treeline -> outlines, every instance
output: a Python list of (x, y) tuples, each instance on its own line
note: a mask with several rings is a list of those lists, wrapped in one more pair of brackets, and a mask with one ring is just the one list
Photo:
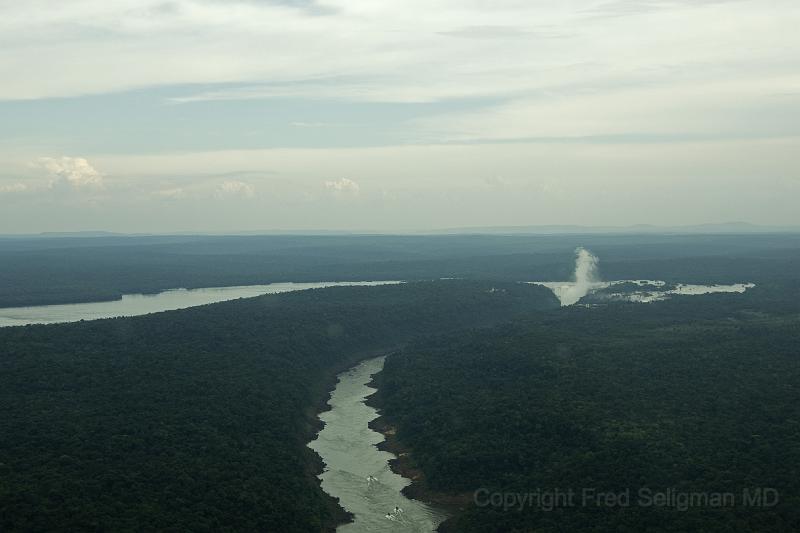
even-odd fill
[(305, 444), (313, 437), (313, 409), (323, 403), (336, 372), (369, 350), (393, 347), (412, 338), (488, 324), (559, 306), (547, 289), (517, 284), (441, 281), (392, 286), (331, 288), (259, 297), (145, 316), (66, 324), (0, 328), (0, 531), (321, 531), (343, 517), (320, 489), (314, 474), (319, 466)]
[(675, 282), (722, 283), (753, 281), (786, 276), (800, 258), (800, 236), (791, 234), (747, 236), (725, 235), (573, 235), (539, 236), (526, 235), (350, 236), (181, 236), (0, 239), (0, 308), (5, 307), (118, 299), (124, 293), (151, 293), (178, 287), (192, 288), (292, 281), (414, 280), (453, 277), (514, 281), (570, 279), (574, 268), (574, 249), (578, 246), (588, 247), (601, 258), (601, 271), (605, 279), (654, 278)]
[[(424, 341), (388, 358), (378, 379), (384, 415), (397, 426), (399, 442), (409, 447), (431, 490), (464, 495), (467, 507), (442, 526), (445, 532), (560, 532), (601, 531), (654, 532), (799, 531), (800, 527), (800, 325), (797, 283), (735, 295), (692, 296), (651, 304), (620, 303), (599, 308), (573, 308), (467, 336), (450, 336)], [(735, 494), (735, 505), (715, 508), (712, 504), (645, 506), (648, 502), (639, 498), (639, 490)], [(546, 502), (510, 509), (488, 503), (492, 497), (543, 492), (574, 489), (576, 498), (549, 511)], [(583, 489), (620, 494), (630, 489), (630, 505), (599, 505), (581, 500)], [(760, 507), (744, 501), (744, 490), (775, 488), (780, 498), (776, 506)]]

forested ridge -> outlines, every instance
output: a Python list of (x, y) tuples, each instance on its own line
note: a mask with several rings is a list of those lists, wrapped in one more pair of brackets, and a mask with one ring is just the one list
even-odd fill
[(462, 281), (439, 281), (375, 287), (328, 288), (247, 299), (145, 316), (75, 323), (0, 329), (0, 531), (320, 531), (342, 517), (319, 488), (312, 470), (318, 466), (305, 444), (312, 436), (308, 413), (322, 402), (333, 373), (369, 349), (393, 347), (412, 338), (484, 325), (559, 306), (552, 294), (543, 287)]
[[(412, 450), (413, 463), (424, 472), (428, 488), (448, 494), (462, 494), (469, 504), (441, 528), (448, 532), (564, 532), (597, 531), (659, 532), (800, 531), (800, 317), (796, 282), (740, 294), (681, 297), (651, 304), (618, 303), (594, 308), (575, 307), (469, 335), (425, 340), (389, 358), (377, 379), (384, 416), (397, 427), (397, 439)], [(615, 493), (631, 490), (630, 506), (581, 505), (580, 495), (570, 504), (550, 510), (531, 504), (521, 510), (486, 504), (490, 494), (517, 494), (586, 488)], [(638, 490), (733, 493), (737, 499), (734, 507), (692, 506), (640, 506)], [(744, 504), (741, 491), (761, 487), (778, 490), (780, 502), (767, 508)], [(478, 503), (473, 500), (476, 489), (484, 489)]]

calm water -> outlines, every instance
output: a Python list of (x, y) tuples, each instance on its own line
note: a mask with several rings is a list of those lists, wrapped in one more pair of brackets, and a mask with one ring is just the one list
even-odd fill
[[(332, 409), (319, 415), (325, 426), (308, 446), (321, 456), (326, 466), (320, 477), (324, 491), (338, 498), (342, 507), (355, 515), (354, 522), (340, 526), (337, 531), (343, 533), (399, 532), (432, 532), (445, 519), (444, 515), (420, 502), (407, 498), (399, 492), (411, 482), (390, 470), (388, 462), (395, 455), (377, 449), (376, 445), (384, 440), (384, 436), (368, 428), (368, 423), (378, 416), (376, 410), (365, 405), (364, 399), (376, 390), (366, 385), (372, 376), (383, 368), (384, 356), (364, 362), (339, 375), (339, 380), (329, 402)], [(403, 510), (395, 516), (387, 519), (396, 506)], [(371, 476), (375, 481), (367, 480)]]
[(368, 286), (401, 283), (397, 281), (375, 281), (371, 282), (324, 282), (302, 283), (276, 283), (272, 284), (190, 289), (173, 289), (150, 295), (135, 294), (123, 295), (121, 299), (113, 301), (6, 308), (0, 308), (0, 327), (34, 324), (46, 324), (138, 315), (185, 308), (246, 297), (253, 297), (258, 295), (334, 286)]

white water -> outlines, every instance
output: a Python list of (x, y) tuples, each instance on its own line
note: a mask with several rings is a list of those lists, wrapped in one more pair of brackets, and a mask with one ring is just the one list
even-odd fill
[(580, 247), (575, 250), (575, 261), (574, 280), (570, 282), (555, 282), (541, 283), (553, 291), (561, 302), (562, 306), (575, 304), (583, 297), (589, 293), (603, 287), (603, 283), (599, 281), (599, 277), (597, 270), (598, 258), (590, 252), (584, 248)]
[[(648, 303), (667, 299), (672, 295), (698, 295), (716, 293), (742, 293), (756, 285), (752, 283), (736, 283), (738, 284), (720, 285), (677, 284), (674, 289), (657, 291), (658, 290), (646, 290), (623, 293), (607, 293), (608, 298), (614, 300), (625, 300), (640, 303)], [(649, 286), (662, 287), (666, 285), (665, 281), (653, 280), (617, 280), (602, 282), (598, 281), (582, 285), (579, 290), (575, 288), (576, 282), (527, 282), (529, 283), (544, 286), (552, 290), (563, 306), (575, 305), (584, 295), (625, 283), (632, 283), (642, 286)]]
[(403, 283), (399, 281), (366, 281), (362, 282), (322, 282), (300, 283), (278, 283), (262, 285), (219, 287), (191, 289), (171, 289), (155, 294), (124, 294), (120, 300), (70, 304), (47, 305), (24, 307), (0, 308), (0, 327), (69, 322), (117, 317), (142, 315), (156, 312), (180, 309), (241, 298), (308, 289), (336, 286), (368, 286)]
[[(575, 251), (574, 281), (552, 281), (526, 282), (549, 288), (560, 301), (561, 306), (569, 306), (577, 303), (585, 296), (621, 284), (636, 284), (643, 290), (620, 292), (611, 292), (603, 293), (602, 297), (611, 300), (622, 300), (640, 303), (647, 303), (667, 299), (672, 295), (697, 295), (713, 293), (742, 293), (756, 285), (749, 283), (741, 283), (729, 285), (709, 285), (677, 284), (674, 289), (663, 290), (666, 282), (658, 280), (630, 280), (600, 281), (597, 265), (599, 261), (597, 257), (583, 247), (578, 247)], [(659, 290), (654, 290), (648, 287), (654, 287)]]
[(646, 303), (668, 299), (670, 295), (697, 295), (719, 293), (742, 293), (756, 285), (752, 283), (737, 283), (739, 284), (721, 285), (711, 285), (679, 284), (673, 289), (665, 291), (636, 291), (629, 293), (611, 293), (608, 297), (615, 298), (625, 299), (634, 302)]
[[(376, 390), (367, 386), (372, 376), (383, 368), (385, 357), (379, 357), (361, 363), (338, 376), (338, 382), (329, 402), (331, 409), (321, 414), (320, 419), (326, 424), (309, 446), (319, 454), (325, 463), (325, 470), (320, 476), (322, 488), (327, 493), (338, 498), (341, 506), (354, 515), (354, 521), (339, 527), (336, 531), (344, 533), (401, 532), (413, 533), (432, 532), (446, 518), (442, 513), (416, 500), (407, 499), (400, 491), (411, 482), (392, 471), (387, 462), (396, 456), (388, 452), (378, 450), (376, 445), (384, 440), (383, 435), (369, 428), (367, 424), (378, 416), (375, 409), (365, 405), (365, 399)], [(386, 518), (396, 506), (403, 510), (394, 517)], [(370, 475), (375, 481), (367, 481)]]
[(562, 306), (567, 306), (575, 304), (585, 295), (600, 289), (608, 287), (610, 283), (604, 282), (594, 282), (589, 284), (583, 283), (579, 285), (575, 282), (563, 281), (557, 282), (527, 282), (529, 283), (544, 286), (550, 289), (556, 296), (559, 300)]

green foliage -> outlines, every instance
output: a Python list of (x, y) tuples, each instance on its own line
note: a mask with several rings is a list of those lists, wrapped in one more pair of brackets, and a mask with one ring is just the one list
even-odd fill
[(62, 238), (0, 238), (0, 307), (119, 299), (126, 293), (151, 293), (175, 287), (195, 288), (291, 281), (415, 280), (454, 277), (511, 281), (568, 280), (573, 272), (575, 247), (586, 246), (601, 258), (600, 270), (605, 279), (658, 279), (670, 282), (701, 283), (763, 282), (769, 279), (785, 279), (800, 258), (800, 235), (496, 235), (380, 236), (369, 235), (329, 236), (177, 236)]
[[(516, 315), (559, 305), (547, 289), (519, 284), (500, 285), (461, 281), (445, 281), (374, 287), (331, 288), (266, 296), (144, 316), (67, 324), (0, 328), (0, 531), (319, 531), (335, 522), (335, 507), (319, 488), (313, 471), (319, 466), (306, 444), (314, 434), (311, 413), (322, 403), (334, 374), (369, 349), (388, 348), (418, 336), (506, 320)], [(501, 286), (506, 291), (490, 292), (492, 286)]]
[[(578, 505), (547, 511), (532, 505), (522, 511), (473, 505), (450, 521), (448, 530), (461, 532), (552, 531), (674, 531), (800, 531), (800, 316), (797, 304), (800, 292), (795, 282), (735, 295), (691, 296), (650, 304), (619, 303), (597, 308), (566, 308), (545, 316), (468, 335), (449, 336), (421, 342), (388, 359), (378, 381), (385, 415), (398, 426), (398, 438), (413, 449), (413, 456), (433, 490), (470, 494), (478, 488), (510, 493), (591, 488), (601, 491), (676, 490), (684, 492), (733, 492), (738, 500), (734, 508), (693, 507), (687, 510), (648, 507), (598, 507)], [(780, 491), (780, 505), (766, 509), (741, 505), (742, 490), (749, 487), (771, 487)]]
[[(669, 510), (571, 509), (513, 512), (473, 506), (450, 522), (454, 531), (800, 531), (800, 412), (798, 357), (798, 235), (719, 236), (390, 236), (126, 237), (79, 239), (0, 239), (0, 307), (116, 298), (125, 293), (286, 281), (390, 279), (479, 278), (495, 282), (443, 281), (379, 287), (335, 288), (269, 296), (141, 317), (68, 324), (0, 329), (0, 531), (80, 530), (85, 531), (321, 531), (340, 519), (335, 506), (319, 489), (314, 473), (319, 465), (305, 444), (314, 433), (313, 409), (320, 407), (334, 374), (372, 349), (391, 348), (417, 338), (419, 345), (388, 358), (381, 391), (387, 409), (434, 489), (469, 492), (479, 487), (513, 492), (562, 487), (633, 488), (736, 491), (756, 485), (779, 488), (782, 502), (776, 509)], [(594, 308), (560, 308), (549, 290), (505, 281), (570, 278), (574, 248), (580, 244), (599, 255), (604, 279), (660, 279), (670, 283), (757, 283), (747, 293), (683, 297), (648, 305), (620, 303)], [(521, 315), (527, 318), (489, 331), (469, 332), (476, 326), (509, 321)]]

